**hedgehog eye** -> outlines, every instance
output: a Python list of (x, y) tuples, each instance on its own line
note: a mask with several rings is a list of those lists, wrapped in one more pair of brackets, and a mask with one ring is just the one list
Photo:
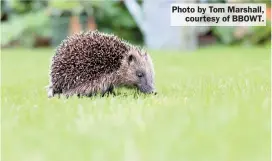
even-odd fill
[(145, 75), (141, 72), (137, 72), (136, 75), (140, 78), (144, 76)]

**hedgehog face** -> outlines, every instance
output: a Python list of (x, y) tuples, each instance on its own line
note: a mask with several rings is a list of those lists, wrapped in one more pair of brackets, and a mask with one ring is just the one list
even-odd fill
[(140, 53), (136, 51), (133, 51), (129, 53), (126, 61), (126, 73), (125, 75), (126, 85), (129, 85), (136, 86), (141, 92), (146, 93), (155, 93), (154, 80), (154, 73), (153, 64), (149, 55)]

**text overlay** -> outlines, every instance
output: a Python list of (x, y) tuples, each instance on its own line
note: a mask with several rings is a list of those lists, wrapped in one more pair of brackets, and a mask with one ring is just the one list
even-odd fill
[(229, 3), (225, 4), (198, 4), (176, 3), (172, 3), (171, 6), (171, 26), (266, 26), (266, 4), (248, 3), (233, 4)]

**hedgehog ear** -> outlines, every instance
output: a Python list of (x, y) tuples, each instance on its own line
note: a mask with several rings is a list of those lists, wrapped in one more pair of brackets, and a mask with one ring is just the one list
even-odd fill
[(129, 64), (135, 60), (135, 57), (133, 55), (129, 55), (128, 58), (128, 64)]

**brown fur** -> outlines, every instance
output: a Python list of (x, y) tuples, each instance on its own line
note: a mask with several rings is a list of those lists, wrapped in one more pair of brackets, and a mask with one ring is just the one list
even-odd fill
[[(146, 93), (153, 92), (154, 90), (154, 71), (152, 62), (150, 56), (145, 51), (126, 42), (113, 35), (104, 34), (97, 31), (92, 31), (90, 32), (77, 34), (68, 38), (61, 43), (52, 59), (52, 63), (50, 69), (50, 83), (48, 87), (48, 97), (52, 97), (56, 94), (63, 94), (67, 96), (71, 96), (75, 94), (80, 95), (91, 95), (93, 94), (111, 92), (113, 87), (124, 86), (122, 85), (137, 86)], [(140, 70), (145, 73), (149, 83), (148, 85), (141, 85), (135, 72)]]

